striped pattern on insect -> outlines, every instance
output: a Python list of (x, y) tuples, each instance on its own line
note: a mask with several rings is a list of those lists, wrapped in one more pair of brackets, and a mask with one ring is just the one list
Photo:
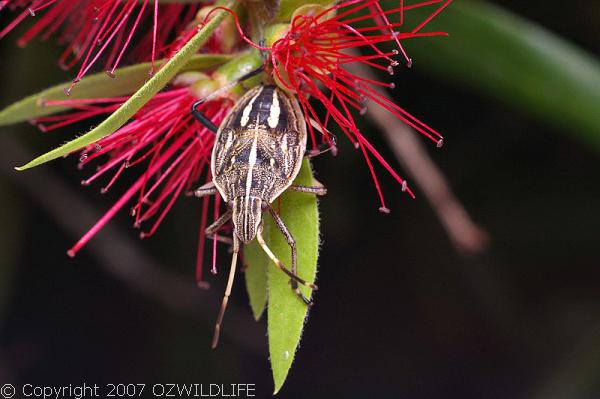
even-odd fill
[[(211, 160), (212, 181), (197, 189), (195, 193), (198, 197), (220, 193), (229, 209), (208, 228), (205, 233), (210, 236), (229, 221), (233, 221), (233, 253), (227, 286), (217, 321), (212, 346), (216, 347), (225, 309), (231, 292), (241, 242), (247, 244), (256, 238), (263, 249), (275, 265), (290, 277), (292, 290), (308, 305), (313, 304), (298, 288), (299, 283), (316, 290), (315, 285), (297, 276), (297, 254), (295, 240), (271, 204), (287, 189), (323, 196), (327, 190), (322, 186), (298, 186), (292, 184), (299, 171), (306, 152), (307, 131), (305, 118), (295, 97), (273, 85), (260, 85), (252, 89), (239, 99), (218, 129), (195, 108), (199, 103), (195, 103), (192, 113), (203, 125), (217, 133)], [(265, 211), (269, 212), (291, 248), (292, 262), (290, 271), (270, 250), (262, 236), (262, 218)]]

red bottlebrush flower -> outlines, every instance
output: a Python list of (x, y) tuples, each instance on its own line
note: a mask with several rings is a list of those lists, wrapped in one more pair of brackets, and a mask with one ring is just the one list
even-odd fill
[(14, 20), (0, 31), (0, 39), (5, 36), (28, 17), (36, 17), (36, 21), (30, 29), (19, 38), (18, 45), (24, 46), (37, 35), (45, 40), (54, 35), (58, 36), (58, 41), (67, 46), (59, 59), (59, 64), (64, 70), (79, 64), (81, 65), (73, 84), (77, 83), (101, 58), (104, 62), (106, 71), (111, 77), (129, 48), (131, 58), (140, 61), (152, 60), (151, 74), (154, 68), (154, 60), (165, 55), (169, 42), (181, 32), (195, 17), (201, 5), (195, 4), (169, 4), (159, 5), (158, 0), (0, 0), (0, 10), (6, 7), (10, 9), (24, 9)]
[[(93, 175), (81, 183), (86, 186), (102, 178), (107, 182), (100, 192), (106, 192), (122, 174), (135, 167), (143, 170), (137, 179), (104, 215), (67, 253), (73, 257), (118, 211), (133, 200), (134, 204), (131, 210), (137, 227), (152, 219), (151, 227), (140, 234), (141, 238), (148, 237), (154, 233), (181, 194), (189, 192), (201, 184), (198, 179), (207, 175), (215, 135), (194, 120), (190, 113), (191, 105), (197, 100), (188, 87), (167, 90), (155, 96), (125, 125), (115, 132), (85, 149), (80, 156), (79, 168), (99, 160), (99, 165)], [(87, 119), (115, 111), (127, 98), (111, 98), (83, 99), (45, 102), (46, 106), (68, 106), (75, 110), (66, 114), (39, 118), (34, 121), (43, 131), (49, 131)], [(198, 108), (215, 123), (220, 124), (232, 105), (232, 101), (226, 98), (207, 101)], [(204, 247), (208, 205), (208, 197), (204, 199), (200, 230), (197, 270), (197, 281), (201, 283), (202, 257)], [(216, 202), (215, 211), (219, 208)]]
[[(410, 67), (412, 62), (403, 49), (400, 42), (405, 39), (426, 36), (446, 35), (444, 32), (423, 32), (422, 28), (449, 4), (452, 0), (433, 0), (406, 5), (400, 0), (399, 7), (383, 11), (378, 0), (350, 0), (336, 3), (331, 7), (315, 13), (296, 15), (284, 35), (268, 47), (260, 47), (243, 37), (249, 43), (258, 49), (271, 51), (270, 62), (274, 76), (280, 86), (296, 93), (307, 120), (313, 119), (322, 132), (328, 132), (327, 124), (334, 121), (348, 138), (361, 150), (372, 175), (381, 203), (380, 211), (388, 212), (370, 157), (374, 156), (402, 186), (403, 191), (414, 197), (406, 182), (392, 168), (359, 130), (354, 119), (353, 110), (363, 115), (366, 111), (364, 103), (368, 99), (381, 106), (416, 130), (441, 146), (443, 142), (442, 135), (412, 115), (377, 92), (374, 87), (394, 88), (394, 84), (367, 79), (349, 71), (346, 66), (353, 63), (357, 63), (393, 74), (395, 66), (400, 65), (394, 58), (401, 52)], [(404, 24), (404, 12), (428, 6), (435, 6), (431, 13), (416, 26), (406, 31)], [(309, 100), (311, 98), (321, 103), (327, 111), (323, 117), (318, 114)], [(380, 48), (382, 44), (395, 42), (399, 49), (387, 51)], [(314, 126), (309, 123), (308, 128), (313, 145), (317, 144)], [(398, 22), (391, 23), (388, 17), (398, 14)], [(363, 55), (355, 53), (353, 49), (365, 50)]]

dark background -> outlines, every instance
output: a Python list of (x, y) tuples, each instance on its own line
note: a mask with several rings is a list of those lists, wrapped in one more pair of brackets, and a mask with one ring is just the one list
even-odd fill
[[(384, 172), (380, 173), (391, 214), (381, 215), (369, 173), (358, 152), (344, 141), (337, 157), (323, 156), (313, 162), (318, 177), (330, 190), (320, 205), (323, 242), (319, 265), (319, 289), (295, 362), (280, 396), (286, 398), (344, 397), (459, 398), (600, 398), (600, 233), (599, 153), (566, 132), (493, 99), (415, 69), (396, 74), (396, 85), (403, 88), (396, 101), (445, 133), (447, 145), (440, 151), (429, 145), (433, 157), (476, 223), (489, 233), (490, 248), (475, 256), (463, 256), (456, 251), (422, 193), (413, 201)], [(253, 322), (241, 274), (235, 283), (232, 311), (225, 317), (225, 334), (217, 351), (208, 347), (226, 276), (209, 277), (211, 291), (198, 291), (193, 286), (200, 202), (182, 198), (154, 237), (140, 242), (125, 211), (73, 260), (65, 252), (118, 195), (118, 190), (101, 197), (95, 187), (83, 188), (77, 184), (88, 172), (77, 171), (75, 159), (60, 160), (31, 172), (18, 174), (9, 169), (75, 135), (72, 129), (46, 135), (25, 124), (2, 129), (0, 145), (0, 382), (45, 384), (92, 383), (255, 383), (259, 397), (267, 397), (273, 389), (266, 345), (266, 324)], [(67, 80), (72, 74), (59, 71), (54, 62), (61, 49), (53, 44), (35, 41), (22, 51), (9, 39), (0, 41), (0, 100), (2, 107), (51, 83)], [(551, 29), (594, 55), (600, 53), (600, 5), (595, 1), (507, 1), (498, 3)], [(393, 165), (398, 165), (382, 137), (371, 127), (369, 137)], [(137, 260), (149, 267), (151, 272), (127, 271)], [(9, 18), (3, 13), (0, 17), (3, 27)], [(219, 260), (228, 259), (223, 249)]]

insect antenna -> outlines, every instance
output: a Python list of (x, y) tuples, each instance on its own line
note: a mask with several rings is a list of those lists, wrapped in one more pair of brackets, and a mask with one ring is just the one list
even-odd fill
[(217, 347), (219, 339), (221, 327), (224, 315), (228, 302), (230, 296), (235, 275), (239, 250), (239, 242), (235, 234), (233, 236), (233, 251), (232, 258), (227, 285), (215, 326), (215, 329), (211, 346), (213, 349)]
[(203, 103), (216, 98), (220, 98), (225, 93), (226, 93), (236, 85), (242, 83), (246, 80), (251, 78), (263, 72), (264, 70), (264, 65), (263, 65), (249, 72), (237, 79), (221, 87), (207, 96), (195, 102), (191, 108), (191, 112), (194, 118), (201, 124), (211, 131), (216, 134), (219, 128), (205, 115), (197, 108)]

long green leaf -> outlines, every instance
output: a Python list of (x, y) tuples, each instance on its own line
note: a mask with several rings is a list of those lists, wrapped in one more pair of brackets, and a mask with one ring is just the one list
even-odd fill
[[(25, 98), (7, 107), (0, 112), (0, 126), (13, 124), (68, 110), (69, 106), (44, 106), (44, 101), (55, 100), (116, 97), (133, 93), (143, 85), (149, 78), (148, 72), (151, 67), (151, 63), (141, 63), (131, 66), (120, 68), (115, 71), (116, 79), (111, 78), (105, 73), (98, 73), (84, 77), (75, 88), (69, 97), (65, 96), (64, 90), (70, 83), (62, 83)], [(205, 70), (217, 67), (229, 60), (232, 56), (216, 54), (202, 54), (193, 56), (180, 72), (192, 70)]]
[[(498, 98), (514, 107), (527, 111), (545, 122), (554, 124), (561, 127), (600, 149), (600, 63), (597, 59), (537, 24), (486, 1), (457, 0), (427, 26), (426, 31), (448, 31), (451, 37), (440, 39), (406, 40), (406, 48), (415, 61), (414, 69), (425, 69), (446, 82), (469, 86), (481, 92)], [(407, 24), (415, 16), (422, 19), (423, 15), (415, 11), (406, 12)]]
[[(289, 278), (272, 263), (268, 269), (268, 330), (270, 358), (276, 393), (280, 390), (287, 376), (295, 355), (296, 350), (300, 340), (308, 309), (305, 305), (290, 288)], [(308, 281), (314, 281), (316, 274), (319, 234), (317, 201), (314, 195), (289, 191), (281, 196), (279, 213), (296, 242), (298, 253), (298, 275)], [(268, 244), (279, 259), (289, 267), (291, 259), (291, 253), (290, 248), (283, 236), (270, 217), (266, 217), (265, 226), (269, 239)], [(306, 159), (295, 182), (301, 185), (315, 185), (309, 162)], [(305, 296), (310, 297), (311, 293), (310, 289), (302, 287)], [(277, 210), (277, 201), (274, 206)]]
[(47, 153), (42, 155), (16, 170), (23, 170), (31, 168), (78, 150), (114, 132), (126, 123), (141, 107), (170, 82), (173, 78), (205, 43), (227, 14), (224, 10), (218, 10), (208, 23), (172, 58), (116, 111), (100, 124), (89, 132)]
[[(245, 278), (246, 286), (250, 301), (251, 307), (255, 320), (259, 320), (265, 309), (268, 295), (267, 282), (267, 272), (270, 261), (255, 239), (253, 242), (245, 246), (243, 254), (246, 266), (245, 273)], [(263, 234), (268, 242), (268, 239), (266, 230)]]

